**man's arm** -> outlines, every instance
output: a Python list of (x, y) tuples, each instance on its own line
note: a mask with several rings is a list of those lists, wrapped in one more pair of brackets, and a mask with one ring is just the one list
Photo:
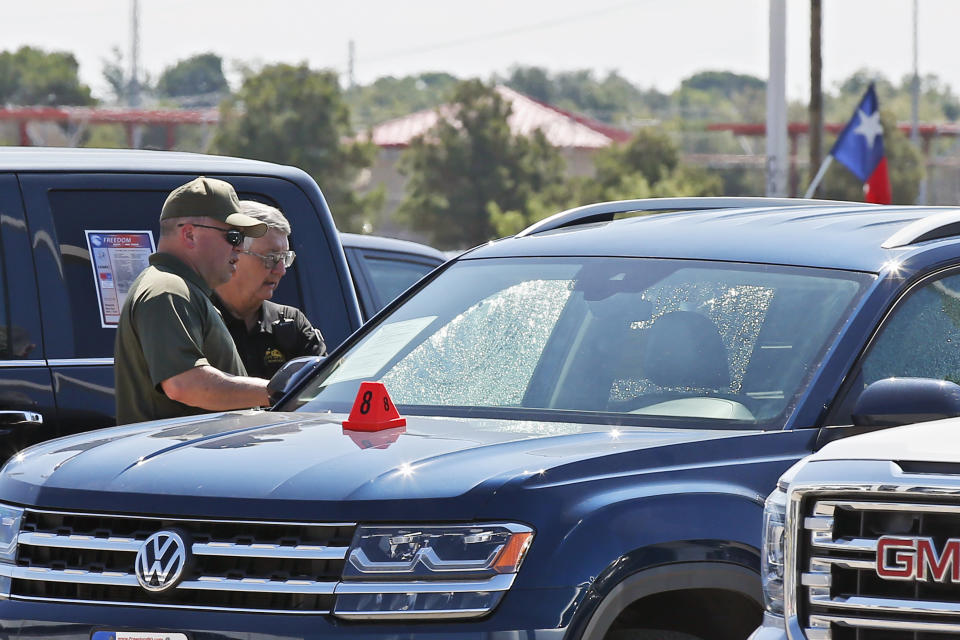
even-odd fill
[(193, 368), (162, 381), (160, 387), (169, 398), (187, 405), (213, 411), (220, 411), (270, 405), (267, 389), (268, 380), (260, 378), (230, 375), (208, 365), (201, 365)]
[(313, 327), (303, 312), (297, 309), (295, 318), (300, 336), (300, 343), (298, 355), (312, 355), (325, 356), (327, 353), (325, 342), (322, 335), (319, 330)]

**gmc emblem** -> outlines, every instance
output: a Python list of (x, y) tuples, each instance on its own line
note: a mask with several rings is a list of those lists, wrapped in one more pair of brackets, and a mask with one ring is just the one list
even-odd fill
[(951, 538), (946, 541), (941, 552), (937, 551), (932, 538), (884, 536), (878, 539), (876, 557), (876, 573), (880, 578), (891, 580), (930, 581), (960, 583), (960, 539)]

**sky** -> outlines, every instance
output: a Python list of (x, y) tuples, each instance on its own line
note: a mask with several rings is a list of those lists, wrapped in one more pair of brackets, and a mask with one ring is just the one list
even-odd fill
[[(335, 68), (347, 82), (349, 42), (355, 43), (354, 79), (363, 85), (385, 75), (399, 76), (427, 71), (445, 71), (460, 77), (489, 78), (493, 73), (506, 74), (513, 65), (541, 66), (553, 71), (591, 69), (601, 76), (614, 70), (641, 87), (673, 91), (683, 78), (703, 70), (726, 70), (767, 77), (769, 0), (594, 0), (585, 3), (568, 0), (407, 0), (340, 0), (140, 0), (140, 66), (155, 80), (166, 66), (197, 53), (214, 52), (223, 57), (229, 80), (239, 82), (239, 69), (277, 62), (307, 62), (314, 68)], [(23, 45), (72, 52), (79, 61), (81, 78), (101, 99), (109, 96), (101, 68), (117, 46), (129, 61), (132, 0), (6, 0), (0, 8), (0, 50), (13, 50)], [(868, 67), (896, 81), (913, 70), (913, 0), (823, 0), (823, 79), (826, 90), (858, 69)], [(960, 93), (960, 52), (955, 42), (960, 13), (959, 0), (918, 0), (919, 72), (936, 74)], [(789, 97), (803, 99), (809, 91), (809, 0), (787, 0), (787, 88)]]

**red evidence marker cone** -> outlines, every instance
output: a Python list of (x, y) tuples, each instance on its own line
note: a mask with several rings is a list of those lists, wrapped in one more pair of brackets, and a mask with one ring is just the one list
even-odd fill
[(347, 420), (343, 422), (343, 429), (355, 431), (379, 431), (399, 427), (406, 425), (406, 420), (400, 416), (383, 383), (366, 381), (361, 383), (351, 412)]

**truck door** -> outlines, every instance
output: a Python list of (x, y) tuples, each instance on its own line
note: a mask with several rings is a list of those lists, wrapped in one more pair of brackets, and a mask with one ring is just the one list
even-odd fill
[(0, 174), (0, 244), (2, 251), (0, 262), (0, 460), (4, 460), (26, 445), (55, 436), (58, 432), (58, 420), (51, 377), (45, 358), (37, 300), (37, 290), (31, 252), (31, 238), (25, 221), (21, 196), (16, 176), (12, 174)]
[[(59, 409), (61, 435), (113, 425), (115, 413), (113, 362), (115, 328), (101, 311), (108, 282), (100, 283), (92, 261), (87, 232), (143, 232), (157, 241), (159, 211), (170, 189), (187, 181), (188, 177), (142, 174), (38, 174), (20, 174), (25, 210), (33, 241), (44, 340)], [(107, 280), (121, 274), (111, 272)]]

